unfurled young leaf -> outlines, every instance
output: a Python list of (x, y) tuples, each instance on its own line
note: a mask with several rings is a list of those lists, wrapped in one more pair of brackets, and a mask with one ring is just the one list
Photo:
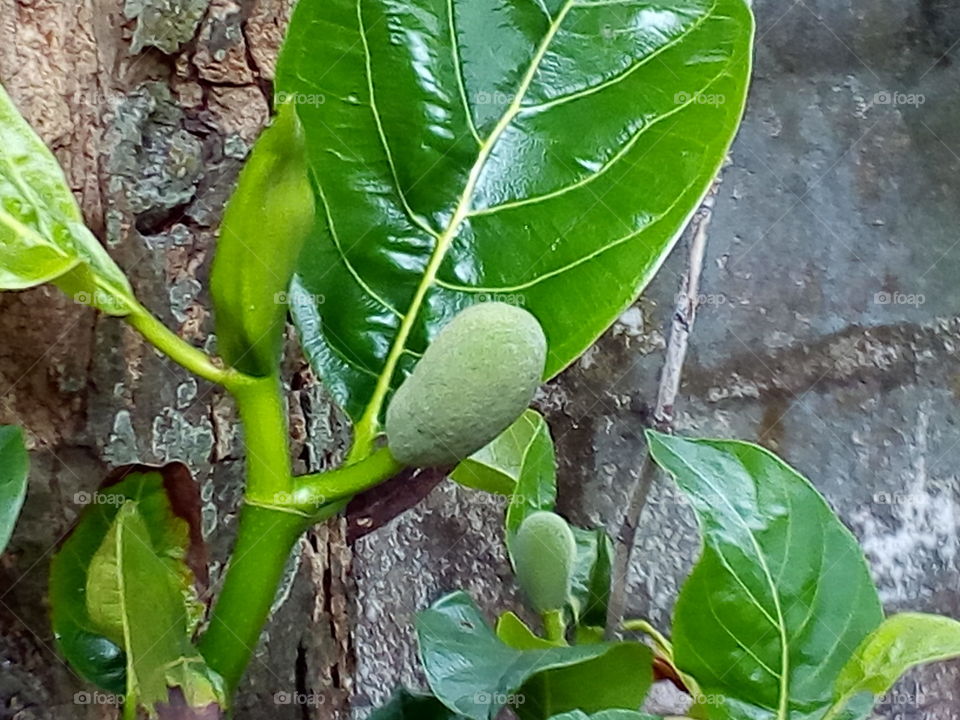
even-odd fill
[(177, 688), (190, 707), (223, 707), (225, 703), (222, 682), (206, 665), (190, 642), (189, 611), (185, 606), (181, 585), (181, 576), (160, 553), (135, 500), (128, 500), (119, 510), (110, 529), (91, 561), (86, 590), (87, 611), (96, 628), (126, 651), (126, 698), (146, 707), (151, 717), (155, 717), (157, 704), (171, 702), (170, 689)]
[(276, 69), (279, 95), (299, 104), (318, 201), (319, 227), (303, 254), (294, 287), (312, 301), (292, 308), (307, 355), (337, 399), (368, 435), (377, 429), (391, 391), (399, 385), (440, 328), (463, 307), (484, 298), (521, 304), (542, 323), (550, 347), (546, 375), (555, 375), (585, 350), (639, 294), (659, 267), (721, 166), (742, 114), (751, 64), (753, 20), (746, 0), (653, 0), (649, 2), (550, 0), (410, 0), (300, 0)]
[(21, 290), (52, 281), (76, 301), (93, 306), (109, 314), (124, 315), (136, 304), (128, 281), (87, 227), (57, 160), (20, 114), (4, 89), (0, 86), (0, 290)]
[(960, 657), (960, 622), (947, 617), (915, 613), (903, 613), (889, 617), (863, 641), (841, 672), (835, 686), (836, 712), (842, 712), (850, 700), (863, 692), (876, 698), (888, 692), (904, 672), (918, 665)]
[(262, 133), (240, 175), (237, 186), (227, 206), (220, 230), (211, 276), (211, 293), (214, 304), (219, 352), (230, 365), (250, 375), (265, 376), (274, 373), (280, 361), (282, 337), (287, 311), (289, 286), (301, 248), (315, 221), (314, 200), (306, 163), (303, 132), (294, 104), (281, 105), (273, 124)]
[(20, 428), (9, 426), (0, 426), (0, 554), (4, 551), (11, 536), (26, 496), (28, 480), (29, 461)]
[[(119, 597), (113, 565), (106, 561), (105, 539), (113, 530), (119, 509), (128, 501), (136, 502), (138, 513), (150, 532), (152, 546), (169, 576), (176, 577), (188, 628), (192, 632), (202, 616), (203, 607), (197, 600), (197, 585), (204, 586), (206, 578), (205, 559), (199, 525), (199, 491), (188, 470), (175, 462), (161, 469), (138, 466), (118, 469), (96, 493), (78, 493), (73, 500), (85, 504), (75, 526), (53, 558), (50, 573), (50, 594), (52, 623), (58, 647), (64, 656), (83, 677), (110, 692), (123, 693), (126, 685), (126, 658), (117, 619)], [(93, 588), (97, 589), (99, 600), (92, 604), (87, 593)]]
[(580, 528), (573, 528), (577, 546), (577, 558), (574, 570), (572, 592), (572, 611), (577, 627), (579, 641), (595, 640), (603, 638), (611, 587), (611, 576), (614, 551), (612, 542), (603, 528), (588, 530)]
[(681, 590), (675, 609), (672, 636), (676, 667), (697, 681), (706, 700), (699, 709), (710, 719), (791, 720), (795, 718), (822, 718), (834, 701), (834, 685), (856, 648), (883, 620), (879, 600), (859, 545), (807, 480), (762, 447), (735, 441), (683, 439), (649, 431), (647, 436), (652, 457), (677, 480), (699, 518), (704, 545), (701, 557)]
[[(473, 601), (462, 591), (444, 597), (417, 617), (417, 629), (422, 664), (433, 694), (452, 710), (474, 720), (493, 720), (504, 706), (509, 706), (525, 718), (548, 718), (551, 714), (597, 702), (626, 703), (638, 707), (652, 680), (652, 655), (646, 646), (635, 643), (601, 644), (573, 647), (545, 647), (518, 649), (502, 642), (486, 623)], [(608, 667), (606, 663), (617, 664), (618, 672), (610, 678), (609, 687), (598, 693), (594, 685), (599, 667)]]

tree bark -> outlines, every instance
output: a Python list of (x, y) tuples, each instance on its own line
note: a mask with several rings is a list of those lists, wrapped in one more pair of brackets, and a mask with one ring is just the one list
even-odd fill
[[(205, 289), (219, 216), (247, 150), (269, 115), (273, 66), (293, 0), (151, 0), (1, 1), (0, 79), (23, 113), (55, 152), (91, 226), (129, 276), (140, 299), (168, 325), (199, 347), (208, 344), (212, 326)], [(0, 719), (115, 717), (114, 699), (92, 692), (58, 656), (49, 623), (46, 590), (50, 556), (80, 511), (83, 493), (94, 490), (111, 467), (135, 461), (156, 464), (182, 459), (192, 470), (203, 495), (204, 530), (212, 550), (214, 589), (231, 544), (243, 473), (242, 451), (233, 405), (222, 392), (160, 357), (121, 321), (103, 317), (48, 288), (0, 295), (0, 419), (27, 429), (33, 466), (26, 512), (0, 568)], [(252, 664), (237, 705), (238, 718), (336, 718), (346, 703), (350, 681), (345, 582), (350, 559), (341, 523), (335, 521), (306, 537), (291, 562), (278, 609)], [(294, 359), (287, 365), (294, 451), (300, 473), (323, 467), (342, 443), (342, 425), (304, 365)]]

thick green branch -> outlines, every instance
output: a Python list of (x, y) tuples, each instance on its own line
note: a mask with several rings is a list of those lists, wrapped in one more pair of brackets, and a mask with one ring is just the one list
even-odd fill
[(141, 305), (137, 304), (125, 318), (130, 325), (136, 329), (152, 344), (160, 351), (191, 372), (209, 381), (231, 389), (242, 387), (254, 379), (233, 370), (216, 365), (206, 353), (192, 346), (170, 330)]
[(391, 455), (388, 449), (384, 447), (375, 451), (360, 462), (330, 471), (300, 477), (296, 478), (292, 504), (299, 509), (307, 510), (336, 501), (348, 498), (377, 486), (399, 473), (405, 467)]

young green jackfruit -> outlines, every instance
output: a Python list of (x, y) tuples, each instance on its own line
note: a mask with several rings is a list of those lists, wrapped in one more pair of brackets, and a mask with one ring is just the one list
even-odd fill
[(532, 607), (540, 613), (561, 610), (566, 606), (570, 595), (577, 552), (575, 536), (566, 521), (556, 513), (542, 511), (531, 514), (521, 524), (511, 544), (511, 550), (518, 582), (530, 601)]
[(489, 443), (518, 418), (529, 405), (541, 381), (546, 359), (546, 339), (537, 319), (523, 309), (505, 303), (491, 302), (474, 305), (459, 313), (440, 331), (412, 372), (395, 393), (386, 413), (386, 432), (390, 451), (397, 460), (409, 466), (422, 467), (449, 465), (461, 461)]

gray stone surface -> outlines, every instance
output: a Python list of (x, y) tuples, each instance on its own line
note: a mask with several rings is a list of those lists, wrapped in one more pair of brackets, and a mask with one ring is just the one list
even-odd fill
[[(959, 286), (960, 140), (960, 70), (947, 51), (960, 39), (960, 8), (950, 2), (759, 0), (754, 4), (759, 20), (756, 72), (748, 112), (721, 186), (703, 280), (703, 305), (693, 336), (677, 408), (679, 432), (755, 440), (779, 453), (812, 479), (863, 543), (887, 609), (938, 612), (960, 617), (960, 566), (957, 555), (960, 514), (958, 400)], [(444, 485), (416, 509), (360, 542), (355, 557), (360, 621), (356, 627), (358, 707), (382, 701), (396, 682), (418, 682), (411, 629), (413, 613), (456, 586), (470, 589), (490, 614), (517, 606), (517, 595), (501, 545), (500, 507), (477, 493)], [(686, 254), (679, 248), (640, 302), (577, 365), (548, 387), (540, 399), (560, 448), (562, 510), (578, 523), (616, 529), (644, 451), (640, 434), (655, 399), (665, 333)], [(698, 550), (695, 521), (667, 481), (661, 479), (644, 513), (629, 584), (629, 611), (667, 629), (675, 595)], [(950, 663), (912, 672), (877, 710), (878, 717), (947, 720), (960, 715), (960, 664)]]

